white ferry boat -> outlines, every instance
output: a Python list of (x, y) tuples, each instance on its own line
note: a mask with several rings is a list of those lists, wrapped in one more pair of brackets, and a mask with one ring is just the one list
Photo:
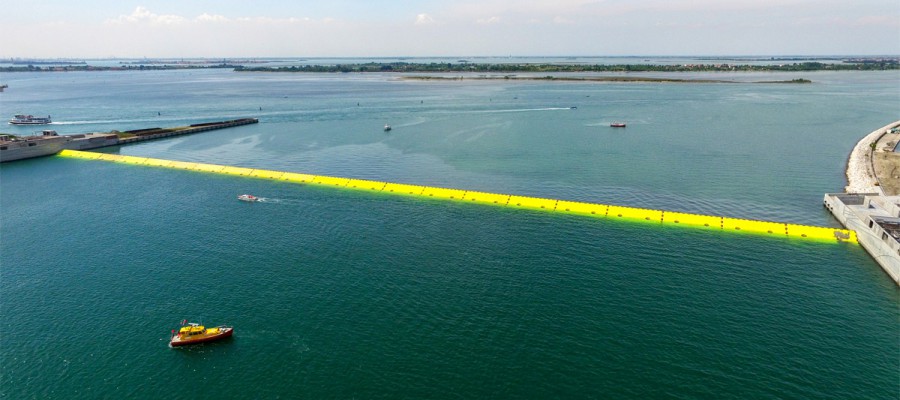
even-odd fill
[(16, 114), (9, 122), (9, 124), (20, 125), (38, 125), (49, 124), (52, 122), (49, 114), (46, 118), (42, 117), (36, 117), (32, 115)]

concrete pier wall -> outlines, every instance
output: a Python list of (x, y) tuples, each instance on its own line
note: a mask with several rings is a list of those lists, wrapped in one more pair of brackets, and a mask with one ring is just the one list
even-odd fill
[(845, 193), (825, 194), (823, 204), (845, 228), (855, 231), (860, 244), (895, 282), (900, 286), (900, 198), (898, 190), (900, 183), (893, 173), (900, 165), (900, 158), (893, 154), (900, 136), (897, 132), (900, 121), (896, 121), (870, 133), (861, 139), (852, 150), (848, 161), (846, 174), (848, 179)]
[(856, 194), (838, 193), (836, 194), (826, 194), (824, 198), (824, 206), (847, 228), (856, 232), (857, 239), (860, 244), (875, 260), (897, 285), (900, 285), (900, 196), (882, 196), (877, 193)]

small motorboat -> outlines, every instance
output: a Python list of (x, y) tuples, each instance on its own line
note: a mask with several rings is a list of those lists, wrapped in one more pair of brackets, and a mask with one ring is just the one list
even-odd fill
[(391, 129), (393, 128), (389, 125), (387, 123), (384, 127), (384, 130), (385, 132), (393, 130)]
[(197, 323), (188, 323), (184, 320), (180, 329), (176, 332), (172, 330), (173, 334), (170, 341), (170, 346), (174, 347), (197, 344), (221, 340), (233, 336), (233, 327), (222, 325), (215, 327), (207, 328)]
[(249, 194), (242, 194), (237, 197), (239, 201), (251, 202), (255, 202), (259, 201), (259, 197)]
[(626, 127), (626, 123), (622, 122), (614, 122), (610, 124), (610, 127), (618, 128), (622, 128)]

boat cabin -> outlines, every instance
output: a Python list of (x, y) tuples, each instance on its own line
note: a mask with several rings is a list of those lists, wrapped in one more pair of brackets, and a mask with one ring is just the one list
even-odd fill
[(187, 326), (180, 327), (179, 333), (178, 331), (179, 336), (190, 336), (203, 334), (205, 331), (205, 327), (201, 325), (195, 323), (191, 323)]

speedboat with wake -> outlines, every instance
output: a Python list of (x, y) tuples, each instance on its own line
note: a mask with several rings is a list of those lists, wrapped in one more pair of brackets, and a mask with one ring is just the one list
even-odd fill
[(237, 197), (239, 201), (252, 202), (256, 202), (260, 200), (260, 198), (256, 196), (249, 194), (242, 194)]

